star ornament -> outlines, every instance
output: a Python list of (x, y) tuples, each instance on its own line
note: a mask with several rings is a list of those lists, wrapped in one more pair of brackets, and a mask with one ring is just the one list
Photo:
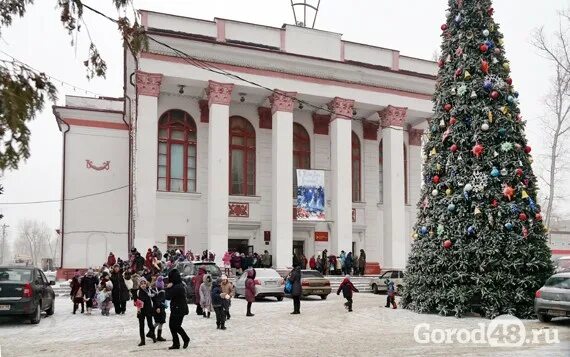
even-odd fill
[(503, 189), (503, 195), (508, 198), (509, 202), (511, 200), (515, 192), (514, 188), (507, 185), (505, 185)]
[(484, 148), (483, 145), (479, 144), (476, 144), (471, 150), (474, 155), (478, 158), (480, 158), (481, 154), (484, 152)]

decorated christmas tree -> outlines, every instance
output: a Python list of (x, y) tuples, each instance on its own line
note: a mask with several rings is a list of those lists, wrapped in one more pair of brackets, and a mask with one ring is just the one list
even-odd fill
[(524, 134), (525, 124), (518, 107), (519, 95), (514, 88), (499, 26), (493, 21), (492, 0), (450, 0), (445, 23), (441, 26), (443, 42), (434, 98), (434, 114), (428, 125), (428, 139), (424, 147), (423, 182), (412, 246), (407, 266), (402, 302), (406, 308), (419, 312), (432, 312), (460, 316), (473, 310), (489, 318), (508, 313), (520, 317), (530, 317), (533, 313), (533, 297), (552, 272), (551, 256), (539, 206), (536, 202), (537, 180), (533, 173), (531, 151)]

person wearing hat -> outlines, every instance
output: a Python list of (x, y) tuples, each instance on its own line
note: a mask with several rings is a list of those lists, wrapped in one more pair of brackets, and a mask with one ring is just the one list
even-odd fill
[(155, 324), (154, 327), (156, 329), (157, 335), (156, 340), (161, 342), (166, 341), (162, 336), (162, 327), (166, 320), (166, 311), (165, 313), (166, 306), (165, 289), (164, 291), (165, 286), (163, 278), (160, 274), (154, 282), (154, 286), (152, 290), (153, 315)]
[(354, 286), (350, 280), (350, 275), (347, 274), (337, 290), (337, 294), (338, 296), (342, 290), (343, 294), (343, 297), (348, 301), (344, 304), (348, 312), (352, 312), (352, 306), (353, 302), (352, 298), (353, 296), (353, 292), (359, 292), (359, 290), (355, 287)]
[(79, 305), (81, 305), (81, 313), (84, 313), (85, 306), (83, 298), (83, 293), (81, 289), (81, 279), (79, 270), (75, 270), (74, 276), (70, 284), (71, 291), (70, 293), (71, 299), (73, 303), (73, 314), (76, 314)]
[(173, 340), (173, 344), (168, 349), (180, 349), (180, 340), (178, 336), (179, 334), (183, 341), (183, 347), (184, 349), (188, 347), (190, 339), (182, 327), (182, 323), (185, 315), (188, 315), (189, 311), (186, 299), (186, 291), (179, 272), (176, 268), (170, 271), (168, 275), (168, 283), (166, 287), (166, 299), (170, 301), (170, 309), (171, 311), (169, 319), (169, 327)]
[(98, 278), (94, 274), (93, 268), (89, 268), (84, 276), (81, 281), (81, 289), (83, 293), (83, 298), (86, 302), (86, 314), (90, 316), (93, 306), (93, 299), (95, 299), (97, 290), (97, 286), (99, 282)]
[(229, 296), (229, 298), (223, 300), (222, 302), (223, 308), (225, 315), (226, 320), (229, 320), (231, 318), (230, 311), (229, 312), (231, 305), (231, 300), (235, 295), (235, 288), (232, 282), (228, 279), (227, 275), (222, 275), (221, 278), (220, 288), (224, 294)]
[(115, 308), (115, 312), (117, 315), (126, 313), (126, 302), (129, 301), (130, 297), (129, 291), (126, 284), (123, 274), (119, 265), (115, 264), (111, 273), (110, 280), (113, 284), (112, 297), (113, 304)]
[(151, 297), (149, 293), (149, 289), (147, 280), (142, 276), (139, 280), (139, 288), (137, 292), (137, 300), (135, 304), (137, 307), (137, 316), (139, 323), (139, 333), (141, 341), (138, 346), (142, 346), (145, 345), (145, 337), (144, 328), (145, 318), (149, 329), (149, 331), (146, 336), (150, 338), (156, 343), (156, 340), (152, 318), (153, 314), (153, 309)]
[(301, 268), (298, 263), (290, 274), (288, 278), (289, 282), (292, 284), (292, 288), (291, 295), (293, 299), (294, 309), (291, 314), (300, 314), (300, 299), (302, 294), (301, 275)]

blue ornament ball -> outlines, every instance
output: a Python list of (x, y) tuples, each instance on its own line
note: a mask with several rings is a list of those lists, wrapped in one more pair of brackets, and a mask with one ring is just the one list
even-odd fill
[(506, 129), (504, 128), (500, 128), (498, 131), (499, 135), (504, 136), (506, 135)]
[(493, 89), (493, 85), (491, 81), (489, 80), (485, 80), (483, 86), (483, 87), (485, 91), (489, 92)]
[(516, 99), (512, 96), (510, 94), (507, 98), (508, 102), (511, 103)]
[(459, 14), (457, 15), (456, 16), (454, 20), (457, 24), (461, 23), (462, 19), (461, 15)]
[(520, 92), (516, 91), (515, 90), (514, 95), (517, 99), (519, 97), (519, 93)]
[(476, 232), (475, 227), (471, 226), (470, 225), (467, 229), (467, 231), (468, 235), (472, 235), (471, 236), (475, 234)]
[(428, 233), (428, 228), (426, 226), (422, 226), (420, 230), (420, 232), (423, 236), (424, 235)]
[(493, 168), (491, 171), (491, 176), (494, 177), (498, 177), (500, 174), (500, 170), (499, 172), (498, 168), (494, 167)]
[(509, 222), (505, 224), (505, 228), (508, 230), (512, 230), (513, 228), (513, 224)]
[(456, 208), (455, 204), (451, 203), (450, 203), (447, 208), (449, 212), (455, 212)]
[(495, 47), (495, 46), (494, 42), (492, 40), (488, 40), (486, 41), (485, 42), (485, 43), (490, 51), (491, 50)]

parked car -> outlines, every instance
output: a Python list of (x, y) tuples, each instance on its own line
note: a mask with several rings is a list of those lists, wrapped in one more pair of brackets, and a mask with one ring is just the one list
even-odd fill
[[(278, 301), (282, 301), (284, 296), (284, 280), (276, 270), (268, 268), (256, 268), (256, 280), (258, 280), (260, 284), (255, 286), (256, 292), (256, 298), (269, 297), (275, 297)], [(247, 275), (245, 272), (237, 279), (235, 284), (236, 292), (236, 297), (240, 295), (245, 296), (245, 283)]]
[(374, 294), (384, 293), (387, 292), (387, 286), (385, 280), (389, 279), (394, 282), (396, 288), (396, 292), (400, 291), (404, 283), (403, 282), (404, 272), (401, 270), (388, 270), (378, 277), (371, 279), (369, 284)]
[(316, 270), (301, 270), (301, 276), (302, 296), (304, 297), (312, 295), (316, 295), (320, 296), (322, 300), (325, 300), (331, 292), (331, 284), (329, 280)]
[(42, 270), (32, 267), (22, 267), (0, 266), (0, 316), (22, 316), (29, 319), (33, 325), (40, 322), (41, 318), (41, 313), (45, 311), (48, 316), (54, 313), (55, 294), (51, 286), (55, 284), (55, 281), (48, 281)]
[(548, 279), (543, 287), (538, 290), (535, 295), (535, 311), (540, 322), (549, 322), (554, 317), (570, 317), (570, 272), (561, 273), (555, 274)]
[(175, 266), (181, 274), (182, 279), (186, 286), (187, 301), (190, 305), (194, 303), (194, 298), (195, 292), (193, 278), (197, 275), (199, 268), (204, 267), (207, 273), (211, 275), (213, 280), (215, 280), (221, 277), (222, 273), (218, 266), (213, 262), (191, 261), (184, 261), (179, 263)]
[(555, 273), (568, 272), (570, 272), (570, 256), (561, 256), (563, 257), (559, 257), (554, 260), (555, 269)]

